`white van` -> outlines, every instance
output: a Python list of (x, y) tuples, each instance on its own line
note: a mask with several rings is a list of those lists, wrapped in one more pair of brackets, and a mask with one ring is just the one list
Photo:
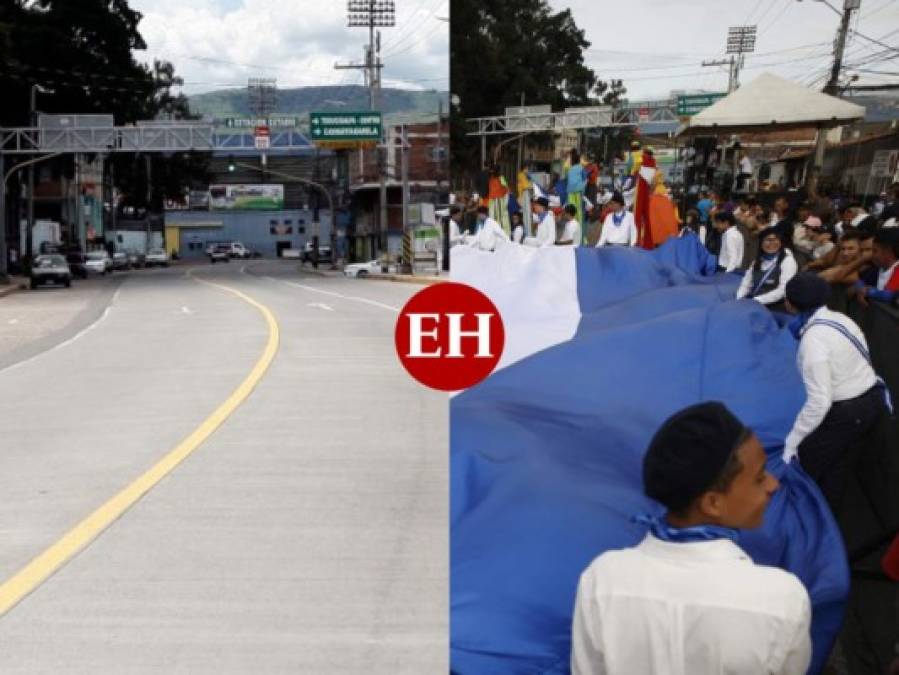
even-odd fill
[(231, 249), (231, 257), (238, 258), (251, 258), (251, 252), (247, 249), (244, 246), (241, 242), (234, 241), (230, 243)]

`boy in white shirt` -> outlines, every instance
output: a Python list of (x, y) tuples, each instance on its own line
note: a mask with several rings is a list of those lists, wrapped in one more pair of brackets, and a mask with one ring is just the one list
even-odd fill
[(719, 271), (731, 272), (739, 269), (742, 264), (744, 253), (744, 240), (742, 234), (736, 226), (734, 216), (731, 212), (723, 211), (715, 214), (713, 221), (714, 228), (722, 233), (721, 240), (721, 248), (718, 263)]
[(635, 246), (637, 242), (637, 231), (633, 215), (625, 209), (625, 201), (621, 194), (616, 192), (608, 202), (614, 210), (605, 217), (600, 237), (595, 247), (614, 246)]
[(556, 243), (558, 245), (569, 245), (577, 247), (581, 244), (581, 226), (577, 219), (577, 209), (575, 205), (571, 204), (567, 204), (564, 209), (564, 220), (563, 224), (564, 228), (560, 238)]

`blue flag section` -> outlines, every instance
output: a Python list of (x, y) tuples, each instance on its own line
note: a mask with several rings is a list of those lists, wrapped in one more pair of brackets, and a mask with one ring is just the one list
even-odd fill
[[(813, 610), (813, 673), (820, 673), (840, 626), (850, 578), (840, 535), (821, 494), (801, 469), (781, 462), (782, 444), (805, 398), (795, 364), (796, 342), (765, 308), (752, 301), (733, 301), (739, 278), (735, 275), (707, 276), (716, 263), (694, 239), (671, 240), (653, 253), (626, 249), (571, 249), (580, 317), (574, 337), (511, 362), (475, 387), (453, 398), (451, 408), (451, 667), (457, 675), (556, 674), (569, 673), (570, 626), (579, 574), (603, 551), (635, 545), (645, 536), (645, 526), (631, 522), (634, 515), (661, 509), (642, 494), (642, 456), (654, 432), (669, 415), (696, 401), (721, 400), (755, 431), (769, 454), (769, 469), (783, 484), (772, 500), (763, 529), (741, 533), (739, 544), (757, 563), (778, 566), (797, 574), (810, 593)], [(477, 279), (455, 276), (454, 280), (477, 285)], [(461, 270), (476, 270), (484, 265), (462, 265)], [(517, 330), (514, 323), (505, 326), (507, 336)]]

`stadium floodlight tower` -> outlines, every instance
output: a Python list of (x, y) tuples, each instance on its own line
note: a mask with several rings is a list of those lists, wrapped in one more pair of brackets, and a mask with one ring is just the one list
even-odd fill
[(276, 79), (272, 78), (248, 78), (248, 96), (249, 108), (253, 116), (258, 119), (266, 119), (270, 113), (274, 111), (276, 100)]
[(752, 25), (750, 26), (735, 26), (728, 29), (726, 53), (731, 55), (731, 80), (729, 84), (729, 91), (732, 91), (739, 87), (739, 72), (744, 64), (744, 54), (754, 52), (757, 32), (757, 26)]
[(377, 110), (377, 102), (381, 79), (380, 73), (383, 65), (380, 59), (380, 31), (375, 32), (375, 28), (395, 27), (395, 5), (394, 0), (348, 0), (347, 6), (348, 16), (348, 27), (367, 27), (369, 31), (369, 41), (366, 48), (364, 69), (366, 73), (370, 92), (370, 109)]

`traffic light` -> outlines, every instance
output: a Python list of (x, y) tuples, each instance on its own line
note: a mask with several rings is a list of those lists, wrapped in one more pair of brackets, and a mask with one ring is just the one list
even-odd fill
[(228, 158), (228, 170), (229, 172), (233, 172), (236, 170), (236, 166), (233, 155), (229, 155)]

